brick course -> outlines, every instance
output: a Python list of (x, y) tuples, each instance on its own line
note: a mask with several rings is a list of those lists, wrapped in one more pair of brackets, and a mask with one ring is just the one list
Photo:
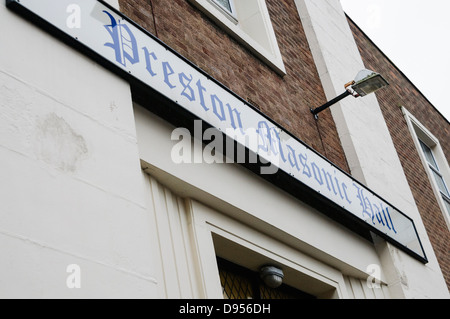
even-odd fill
[(353, 22), (349, 19), (350, 25), (360, 52), (366, 67), (382, 74), (390, 84), (389, 88), (376, 93), (379, 103), (398, 154), (424, 224), (435, 252), (448, 287), (450, 288), (450, 233), (433, 191), (429, 180), (400, 107), (403, 106), (427, 128), (440, 142), (447, 160), (450, 160), (450, 127), (449, 123), (394, 64), (389, 60)]

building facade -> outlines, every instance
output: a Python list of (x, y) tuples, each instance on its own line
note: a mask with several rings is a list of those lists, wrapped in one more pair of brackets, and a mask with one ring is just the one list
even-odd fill
[[(268, 298), (283, 295), (304, 298), (448, 298), (448, 202), (439, 177), (448, 184), (449, 124), (345, 15), (338, 0), (233, 0), (163, 0), (53, 1), (52, 5), (36, 5), (32, 0), (4, 1), (0, 6), (0, 20), (6, 32), (0, 32), (0, 147), (1, 157), (0, 246), (4, 257), (0, 259), (0, 297), (5, 298)], [(344, 92), (344, 85), (365, 67), (384, 74), (391, 86), (364, 98), (346, 98), (314, 118), (309, 110)], [(273, 265), (284, 271), (282, 288), (268, 288), (258, 280), (258, 272), (263, 265)], [(258, 137), (256, 144), (240, 148), (238, 137)], [(411, 246), (403, 244), (403, 224), (407, 230), (417, 241)], [(234, 151), (246, 161), (228, 161)], [(353, 206), (364, 211), (360, 216), (352, 215)], [(269, 157), (250, 161), (255, 152), (263, 156)], [(231, 281), (248, 288), (239, 291)], [(360, 218), (371, 215), (368, 223)], [(386, 227), (386, 233), (373, 225)], [(379, 206), (368, 203), (379, 199)]]
[(423, 221), (437, 257), (448, 286), (450, 286), (449, 261), (449, 236), (450, 214), (448, 186), (449, 173), (448, 168), (448, 161), (450, 150), (450, 139), (449, 122), (433, 106), (395, 65), (370, 40), (357, 26), (353, 21), (349, 20), (350, 25), (364, 62), (368, 68), (373, 68), (386, 75), (391, 79), (391, 89), (378, 92), (377, 97), (394, 144)]

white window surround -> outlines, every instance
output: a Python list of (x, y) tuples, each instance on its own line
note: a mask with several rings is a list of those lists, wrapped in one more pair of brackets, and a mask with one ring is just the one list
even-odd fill
[[(203, 267), (206, 277), (219, 279), (217, 265), (210, 267), (215, 261), (216, 255), (256, 272), (262, 264), (267, 263), (276, 265), (282, 268), (285, 274), (283, 282), (295, 288), (326, 299), (340, 299), (346, 296), (344, 279), (341, 272), (284, 244), (266, 235), (260, 231), (252, 228), (194, 200), (189, 200), (190, 211), (192, 215), (194, 233), (197, 238), (197, 243), (201, 240), (206, 249), (205, 243), (209, 241), (209, 246), (215, 250), (208, 251), (197, 249), (199, 253), (199, 261)], [(214, 261), (210, 258), (214, 256)]]
[(231, 36), (243, 45), (280, 75), (282, 76), (286, 75), (286, 71), (279, 47), (277, 41), (265, 0), (257, 0), (233, 1), (235, 16), (229, 13), (213, 0), (188, 0), (194, 5), (220, 26)]
[(237, 24), (238, 22), (236, 13), (236, 9), (234, 4), (234, 0), (225, 0), (229, 2), (230, 9), (227, 8), (223, 6), (219, 0), (209, 0), (213, 3), (211, 4), (217, 5), (218, 9), (222, 11), (233, 23)]
[(271, 263), (282, 267), (285, 273), (285, 283), (293, 287), (323, 298), (343, 298), (347, 296), (344, 278), (341, 272), (282, 243), (246, 225), (192, 199), (184, 199), (162, 184), (151, 175), (147, 175), (146, 181), (149, 198), (148, 206), (154, 234), (152, 253), (161, 258), (156, 267), (156, 280), (159, 284), (158, 292), (159, 298), (184, 298), (219, 299), (223, 297), (216, 257), (219, 256), (256, 272), (262, 264)]
[(402, 111), (406, 120), (410, 133), (412, 134), (415, 145), (425, 169), (432, 187), (434, 193), (449, 229), (450, 231), (450, 212), (447, 211), (446, 205), (442, 196), (438, 185), (434, 177), (424, 153), (420, 144), (419, 139), (429, 147), (432, 151), (435, 159), (439, 168), (439, 171), (447, 185), (450, 185), (450, 169), (447, 161), (439, 141), (434, 135), (411, 114), (407, 111), (406, 107), (402, 107)]

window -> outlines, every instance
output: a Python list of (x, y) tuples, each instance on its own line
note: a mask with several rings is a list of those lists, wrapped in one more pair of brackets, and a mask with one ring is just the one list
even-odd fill
[(417, 148), (427, 173), (439, 205), (450, 230), (450, 192), (448, 187), (450, 182), (450, 171), (447, 160), (444, 154), (438, 139), (404, 108), (402, 108), (404, 114), (407, 121), (408, 127), (414, 139)]
[(430, 170), (438, 187), (440, 193), (443, 199), (447, 211), (450, 215), (450, 194), (448, 188), (442, 175), (440, 171), (432, 151), (430, 147), (423, 142), (423, 141), (419, 139), (419, 142), (421, 146), (422, 150), (424, 154)]
[(216, 3), (223, 9), (225, 9), (229, 14), (234, 15), (235, 10), (234, 8), (233, 1), (231, 0), (212, 0)]
[(243, 45), (280, 75), (285, 75), (286, 72), (273, 28), (269, 13), (266, 5), (265, 0), (188, 0), (203, 12), (234, 38)]

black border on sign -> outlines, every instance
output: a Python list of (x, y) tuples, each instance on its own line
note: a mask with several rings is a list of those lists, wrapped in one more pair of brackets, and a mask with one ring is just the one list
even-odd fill
[[(364, 189), (388, 204), (411, 222), (423, 253), (423, 257), (354, 215), (331, 200), (280, 169), (273, 175), (263, 175), (259, 174), (262, 163), (250, 163), (240, 164), (264, 179), (302, 201), (371, 242), (373, 241), (371, 232), (381, 237), (390, 243), (424, 264), (429, 263), (413, 220), (398, 209), (355, 179), (305, 143), (296, 137), (283, 127), (218, 81), (180, 54), (116, 9), (102, 0), (96, 0), (141, 31), (196, 70), (234, 96), (246, 105), (269, 121), (277, 126), (291, 137), (334, 167)], [(148, 110), (174, 125), (180, 127), (184, 127), (193, 132), (193, 121), (201, 119), (169, 99), (132, 75), (120, 68), (74, 38), (65, 33), (47, 21), (21, 5), (20, 0), (6, 0), (6, 6), (65, 43), (86, 55), (101, 65), (129, 82), (134, 100)], [(213, 127), (204, 121), (204, 129)], [(148, 103), (149, 99), (153, 102), (159, 103)], [(233, 141), (236, 147), (237, 142)], [(247, 153), (250, 151), (246, 148)]]

